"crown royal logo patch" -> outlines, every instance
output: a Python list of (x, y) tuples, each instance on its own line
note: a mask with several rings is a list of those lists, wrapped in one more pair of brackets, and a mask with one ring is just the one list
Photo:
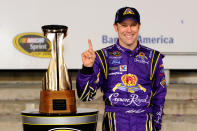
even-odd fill
[(138, 85), (138, 79), (136, 75), (132, 74), (128, 73), (130, 74), (126, 74), (121, 77), (122, 83), (120, 83), (116, 84), (116, 85), (113, 89), (114, 93), (117, 89), (124, 91), (132, 93), (135, 93), (137, 91), (143, 90), (141, 91), (146, 92), (146, 88), (142, 87), (139, 83)]
[(129, 8), (128, 8), (124, 11), (123, 15), (132, 14), (136, 14)]
[(146, 53), (140, 52), (136, 57), (134, 60), (134, 61), (139, 63), (148, 64), (149, 63), (148, 59), (145, 54)]

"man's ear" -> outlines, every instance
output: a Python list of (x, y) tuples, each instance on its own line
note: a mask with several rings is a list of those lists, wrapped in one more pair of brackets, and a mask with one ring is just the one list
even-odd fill
[(113, 24), (115, 31), (118, 32), (118, 26), (117, 28), (118, 25), (117, 24)]
[(142, 24), (139, 24), (138, 29), (140, 29), (141, 25)]

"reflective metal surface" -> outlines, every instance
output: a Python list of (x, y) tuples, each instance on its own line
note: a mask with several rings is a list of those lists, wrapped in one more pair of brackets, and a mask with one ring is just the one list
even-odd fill
[(69, 77), (67, 69), (65, 63), (64, 65), (63, 50), (63, 39), (66, 37), (67, 33), (67, 27), (62, 25), (46, 25), (41, 27), (43, 31), (45, 36), (50, 40), (52, 45), (51, 54), (51, 58), (49, 66), (45, 76), (43, 80), (43, 90), (52, 90), (50, 91), (66, 90), (71, 89), (71, 86)]

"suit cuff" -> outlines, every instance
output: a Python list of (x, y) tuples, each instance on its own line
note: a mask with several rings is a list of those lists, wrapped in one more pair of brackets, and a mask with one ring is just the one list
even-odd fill
[(85, 67), (83, 64), (82, 70), (81, 68), (80, 73), (87, 75), (89, 75), (93, 74), (93, 67)]

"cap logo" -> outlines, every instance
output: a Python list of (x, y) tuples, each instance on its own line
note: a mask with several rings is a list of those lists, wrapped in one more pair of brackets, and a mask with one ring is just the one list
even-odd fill
[(123, 15), (132, 14), (136, 14), (129, 8), (128, 8), (124, 11)]

